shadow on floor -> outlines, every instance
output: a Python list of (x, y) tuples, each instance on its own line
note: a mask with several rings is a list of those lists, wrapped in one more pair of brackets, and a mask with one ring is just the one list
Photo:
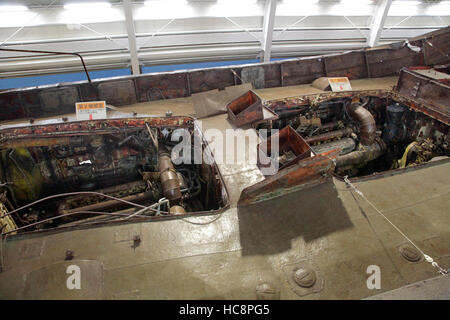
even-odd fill
[(274, 254), (291, 249), (291, 240), (302, 236), (306, 243), (339, 230), (349, 228), (353, 226), (332, 182), (330, 181), (315, 186), (266, 201), (243, 207), (238, 207), (238, 211), (240, 239), (243, 255)]

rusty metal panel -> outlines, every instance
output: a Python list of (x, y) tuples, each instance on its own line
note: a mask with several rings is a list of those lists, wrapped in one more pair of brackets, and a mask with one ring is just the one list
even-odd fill
[(333, 160), (336, 156), (338, 152), (334, 150), (327, 153), (321, 154), (314, 157), (310, 157), (299, 161), (295, 164), (281, 170), (276, 174), (268, 177), (264, 180), (248, 187), (243, 190), (238, 201), (238, 207), (245, 206), (264, 201), (293, 192), (312, 185), (322, 184), (331, 177), (335, 167)]
[(97, 85), (98, 87), (98, 83), (83, 83), (78, 85), (81, 101), (98, 101), (99, 99), (98, 90)]
[(398, 73), (402, 67), (404, 67), (422, 64), (423, 57), (422, 53), (418, 53), (413, 51), (406, 46), (399, 49), (386, 48), (384, 49), (366, 50), (367, 62), (369, 66), (370, 72), (371, 77), (380, 77), (392, 75)]
[[(257, 147), (258, 159), (257, 164), (260, 169), (265, 167), (269, 168), (270, 167), (275, 168), (275, 161), (279, 162), (279, 168), (280, 170), (308, 157), (310, 157), (314, 154), (307, 141), (305, 141), (295, 129), (288, 125), (276, 133), (260, 143)], [(275, 159), (271, 157), (270, 153), (272, 141), (278, 141), (279, 145), (279, 151), (281, 157), (289, 151), (293, 153), (293, 158), (282, 164), (279, 158)]]
[(275, 63), (277, 64), (272, 64), (264, 65), (265, 75), (265, 88), (269, 88), (282, 86), (281, 81), (281, 63)]
[(450, 91), (450, 86), (442, 82), (437, 81), (418, 74), (405, 68), (401, 70), (399, 79), (395, 90), (397, 91), (399, 95), (415, 102), (416, 103), (410, 104), (411, 108), (424, 113), (448, 125), (450, 124), (450, 107), (449, 103)]
[(24, 90), (19, 92), (19, 96), (21, 100), (27, 115), (27, 117), (39, 117), (45, 115), (40, 102), (39, 95), (40, 90), (38, 89), (33, 89), (31, 90)]
[(214, 69), (193, 71), (188, 73), (191, 94), (194, 93), (212, 90), (215, 89), (224, 89), (225, 87), (235, 85), (235, 80), (234, 75), (231, 68), (223, 68), (219, 69)]
[(439, 35), (423, 40), (422, 43), (424, 54), (424, 58), (427, 65), (431, 65), (443, 63), (448, 63), (449, 61), (448, 53), (450, 52), (450, 33), (445, 33), (440, 35)]
[(325, 58), (325, 62), (327, 74), (328, 77), (340, 77), (345, 76), (352, 80), (353, 79), (368, 78), (364, 52), (365, 51), (356, 51), (345, 54), (327, 57)]
[(77, 87), (63, 87), (59, 88), (43, 89), (39, 94), (40, 101), (44, 112), (47, 114), (59, 114), (70, 113), (75, 111), (75, 103), (80, 101), (79, 93), (78, 92)]
[(310, 83), (315, 79), (320, 77), (325, 76), (323, 65), (323, 58), (308, 59), (295, 61), (291, 61), (283, 62), (282, 73), (283, 82), (283, 86), (289, 86)]
[(26, 117), (27, 114), (25, 108), (22, 107), (22, 103), (19, 95), (15, 92), (4, 92), (0, 94), (0, 120), (7, 120)]
[(101, 83), (98, 85), (99, 99), (103, 101), (103, 100), (112, 105), (117, 106), (132, 104), (137, 102), (135, 87), (134, 82), (131, 78), (127, 80), (123, 80), (106, 82)]
[(189, 91), (186, 73), (175, 73), (171, 74), (160, 74), (141, 76), (136, 78), (136, 84), (139, 102), (152, 101), (166, 99), (177, 98), (189, 96)]
[(236, 126), (240, 127), (263, 119), (263, 108), (261, 100), (259, 96), (254, 92), (250, 90), (239, 97), (235, 99), (227, 105), (228, 120)]
[(241, 78), (243, 83), (252, 83), (254, 88), (257, 89), (265, 88), (265, 70), (263, 66), (253, 66), (249, 67), (246, 67), (242, 69), (241, 74)]

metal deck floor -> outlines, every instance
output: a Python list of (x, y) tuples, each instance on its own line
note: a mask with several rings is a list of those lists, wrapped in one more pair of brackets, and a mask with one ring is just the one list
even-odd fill
[[(406, 261), (400, 254), (398, 247), (406, 242), (396, 231), (363, 200), (338, 179), (310, 190), (293, 193), (248, 207), (237, 209), (236, 204), (241, 190), (263, 178), (256, 165), (236, 166), (218, 165), (230, 193), (231, 208), (218, 215), (164, 221), (115, 225), (43, 235), (17, 237), (3, 241), (4, 270), (0, 275), (0, 298), (98, 299), (256, 299), (259, 286), (265, 283), (274, 290), (263, 294), (276, 299), (362, 299), (434, 277), (438, 272), (424, 260), (414, 263)], [(444, 160), (431, 165), (410, 169), (398, 174), (389, 173), (373, 178), (363, 179), (355, 184), (384, 214), (444, 268), (450, 268), (450, 197), (450, 161)], [(292, 268), (297, 266), (310, 266), (318, 273), (318, 283), (310, 290), (300, 291), (292, 286)], [(66, 290), (66, 267), (75, 263), (81, 267), (82, 290)], [(381, 268), (381, 290), (369, 290), (365, 284), (369, 275), (365, 271), (370, 264)], [(226, 119), (226, 114), (204, 119), (203, 129), (213, 127), (222, 130), (232, 127)], [(162, 113), (169, 106), (176, 113), (176, 101), (161, 102)], [(76, 257), (71, 261), (63, 261), (67, 249), (73, 250)], [(132, 238), (138, 234), (141, 239), (140, 245), (134, 248)]]

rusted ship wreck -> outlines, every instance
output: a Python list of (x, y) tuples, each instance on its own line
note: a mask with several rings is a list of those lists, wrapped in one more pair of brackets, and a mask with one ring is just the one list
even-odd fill
[[(449, 280), (445, 275), (450, 265), (449, 169), (450, 65), (450, 27), (402, 43), (333, 55), (311, 57), (258, 64), (123, 77), (0, 91), (1, 217), (2, 232), (0, 288), (1, 298), (24, 299), (339, 299), (426, 297), (449, 298)], [(260, 131), (277, 129), (265, 145), (261, 139), (253, 149), (258, 155), (258, 163), (223, 164), (211, 149), (205, 131), (210, 128), (258, 137)], [(174, 132), (183, 127), (193, 138), (188, 153), (210, 155), (210, 161), (178, 165), (173, 162)], [(75, 121), (74, 104), (81, 101), (104, 101), (114, 107), (105, 120)], [(349, 77), (353, 90), (335, 93), (315, 79), (327, 77)], [(199, 103), (226, 96), (226, 108), (204, 116), (198, 126)], [(81, 269), (81, 290), (67, 290), (67, 269), (72, 264)], [(371, 265), (380, 268), (381, 284), (374, 288), (367, 284)], [(279, 140), (279, 152), (274, 156), (269, 145), (274, 137)], [(276, 174), (265, 174), (264, 168), (275, 162), (279, 165)]]

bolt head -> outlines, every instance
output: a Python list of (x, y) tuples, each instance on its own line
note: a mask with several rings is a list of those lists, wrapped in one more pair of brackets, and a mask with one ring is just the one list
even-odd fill
[(74, 251), (70, 250), (66, 250), (65, 259), (67, 261), (73, 260), (74, 256)]
[(309, 268), (300, 268), (294, 271), (294, 273), (293, 278), (294, 276), (294, 281), (301, 287), (305, 288), (309, 288), (313, 286), (316, 283), (317, 279), (315, 271)]
[(409, 244), (404, 244), (406, 245), (402, 245), (399, 249), (401, 254), (403, 258), (411, 262), (417, 262), (421, 260), (421, 254), (416, 248)]

